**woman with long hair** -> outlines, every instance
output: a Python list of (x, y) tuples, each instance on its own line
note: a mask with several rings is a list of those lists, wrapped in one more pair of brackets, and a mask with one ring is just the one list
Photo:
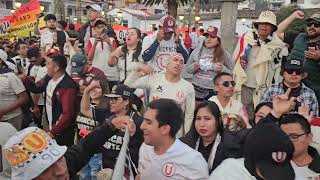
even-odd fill
[(192, 82), (196, 93), (196, 101), (208, 100), (211, 96), (215, 95), (214, 90), (213, 80), (216, 75), (221, 72), (225, 72), (232, 73), (233, 66), (229, 54), (222, 48), (221, 41), (220, 36), (219, 38), (218, 28), (214, 27), (209, 27), (204, 35), (206, 38), (202, 45), (195, 49), (191, 54), (187, 63), (186, 70), (188, 73), (193, 74)]
[(224, 129), (223, 123), (221, 118), (220, 111), (218, 107), (214, 102), (208, 101), (203, 101), (197, 106), (195, 110), (193, 123), (190, 131), (180, 140), (201, 153), (208, 163), (209, 172), (211, 173), (224, 159), (231, 158), (240, 158), (243, 152), (242, 147), (246, 135), (249, 130), (242, 130), (238, 132), (230, 132)]
[[(103, 95), (107, 92), (105, 81), (100, 79), (94, 78), (90, 83), (85, 89), (82, 97), (81, 104), (81, 112), (78, 116), (77, 119), (78, 135), (80, 138), (84, 137), (90, 133), (90, 131), (94, 129), (98, 125), (103, 123), (103, 119), (98, 119), (95, 117), (98, 112), (104, 113), (109, 112), (109, 108), (107, 106), (107, 102)], [(102, 164), (102, 153), (97, 153), (92, 157), (87, 165), (83, 167), (79, 173), (79, 179), (82, 180), (91, 179), (95, 179), (98, 172), (101, 168)]]
[[(132, 89), (125, 85), (120, 84), (115, 86), (112, 90), (111, 94), (106, 94), (109, 104), (107, 111), (103, 111), (95, 109), (94, 111), (90, 111), (90, 98), (87, 97), (82, 99), (81, 106), (81, 111), (85, 111), (89, 114), (86, 115), (93, 117), (97, 121), (109, 122), (113, 119), (122, 118), (132, 119), (137, 129), (135, 134), (130, 138), (129, 147), (130, 156), (133, 163), (132, 166), (135, 165), (137, 168), (138, 162), (139, 149), (143, 141), (143, 134), (140, 128), (143, 118), (136, 109), (135, 105), (133, 103), (133, 93)], [(110, 138), (106, 141), (105, 145), (101, 148), (102, 156), (102, 166), (104, 169), (113, 170), (118, 156), (123, 143), (124, 132), (120, 130)], [(85, 91), (85, 93), (90, 93), (96, 86), (90, 84)]]
[(109, 59), (108, 64), (110, 66), (117, 66), (119, 70), (120, 76), (120, 82), (125, 80), (131, 72), (135, 70), (136, 66), (140, 63), (143, 62), (141, 51), (142, 47), (141, 37), (142, 35), (140, 30), (136, 28), (129, 28), (126, 34), (126, 43), (122, 46), (118, 47), (111, 55)]

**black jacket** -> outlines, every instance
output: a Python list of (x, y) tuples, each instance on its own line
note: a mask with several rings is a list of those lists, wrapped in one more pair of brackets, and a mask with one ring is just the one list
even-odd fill
[[(221, 141), (217, 148), (216, 154), (212, 165), (212, 169), (209, 169), (209, 173), (210, 173), (224, 160), (228, 158), (241, 158), (243, 154), (243, 147), (245, 140), (246, 137), (250, 130), (251, 129), (243, 129), (243, 130), (231, 132), (232, 131), (224, 131), (222, 135), (221, 136)], [(195, 148), (198, 137), (193, 136), (192, 133), (188, 132), (184, 137), (180, 138), (180, 140), (189, 146), (194, 149)]]
[(313, 159), (312, 162), (308, 165), (309, 169), (310, 169), (315, 172), (318, 173), (320, 173), (320, 157), (318, 151), (314, 148), (310, 146), (309, 146), (308, 150), (309, 156), (310, 154)]
[[(102, 159), (103, 168), (109, 168), (113, 169), (115, 165), (118, 156), (123, 142), (124, 132), (120, 130), (118, 130), (113, 136), (107, 139), (104, 145), (101, 149), (101, 150), (103, 154), (103, 161)], [(128, 144), (130, 155), (134, 164), (138, 167), (139, 154), (139, 150), (141, 145), (143, 142), (143, 133), (140, 127), (143, 120), (143, 119), (138, 113), (134, 113), (133, 117), (132, 118), (134, 122), (137, 129), (136, 132), (130, 139), (129, 146)], [(114, 117), (115, 116), (110, 116), (112, 117), (107, 118), (107, 121), (113, 119)]]
[[(71, 146), (73, 143), (75, 123), (77, 113), (79, 108), (76, 102), (77, 95), (78, 91), (78, 86), (66, 72), (64, 77), (58, 84), (55, 89), (53, 93), (52, 99), (52, 123), (53, 125), (50, 131), (55, 137), (59, 145), (64, 145)], [(24, 82), (26, 89), (33, 93), (42, 93), (42, 92), (46, 93), (46, 89), (49, 82), (51, 78), (47, 74), (43, 79), (36, 83), (28, 79)]]
[[(84, 38), (86, 34), (87, 29), (90, 25), (91, 26), (89, 21), (83, 25), (79, 30), (79, 43), (84, 43)], [(91, 29), (93, 32), (92, 26)]]
[(105, 123), (103, 123), (103, 124), (99, 126), (88, 135), (85, 138), (81, 139), (79, 143), (69, 148), (68, 149), (64, 156), (66, 159), (68, 170), (70, 177), (71, 180), (75, 180), (77, 176), (77, 173), (89, 162), (91, 157), (96, 153), (99, 152), (100, 147), (106, 142), (106, 140), (113, 136), (116, 132)]

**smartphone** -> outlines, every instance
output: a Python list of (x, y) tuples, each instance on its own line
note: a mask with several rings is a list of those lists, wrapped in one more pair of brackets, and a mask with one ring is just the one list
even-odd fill
[(101, 33), (101, 37), (105, 37), (103, 36), (107, 35), (107, 30), (108, 29), (104, 28)]

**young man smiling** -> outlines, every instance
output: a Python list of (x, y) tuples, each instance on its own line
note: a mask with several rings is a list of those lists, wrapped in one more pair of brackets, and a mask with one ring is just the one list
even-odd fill
[(201, 180), (208, 179), (208, 165), (201, 154), (180, 141), (181, 140), (175, 138), (176, 134), (180, 128), (183, 121), (182, 116), (182, 112), (178, 105), (173, 100), (167, 99), (159, 99), (150, 103), (146, 112), (141, 126), (144, 136), (144, 142), (140, 148), (139, 159), (139, 168), (140, 176), (138, 179), (142, 180), (159, 179), (178, 179)]
[(277, 84), (274, 84), (269, 87), (265, 92), (261, 100), (261, 102), (272, 102), (273, 95), (277, 95), (282, 94), (289, 88), (293, 89), (292, 90), (290, 96), (291, 97), (295, 97), (297, 98), (295, 107), (292, 107), (291, 111), (298, 111), (298, 107), (302, 104), (308, 105), (311, 111), (312, 111), (312, 116), (317, 118), (318, 114), (318, 102), (315, 94), (314, 91), (309, 88), (303, 83), (302, 84), (302, 80), (305, 76), (305, 74), (303, 70), (303, 62), (299, 60), (288, 60), (283, 62), (282, 70), (281, 73), (283, 77), (283, 81)]

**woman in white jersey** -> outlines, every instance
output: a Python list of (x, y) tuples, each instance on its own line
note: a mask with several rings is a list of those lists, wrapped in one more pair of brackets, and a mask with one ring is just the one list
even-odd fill
[(142, 47), (141, 36), (141, 32), (139, 29), (135, 28), (129, 28), (126, 34), (126, 43), (122, 46), (118, 47), (111, 55), (108, 62), (109, 66), (117, 66), (119, 69), (120, 76), (120, 80), (121, 82), (125, 80), (131, 72), (132, 72), (136, 69), (137, 65), (143, 62), (141, 51)]
[(118, 70), (116, 67), (112, 67), (108, 66), (108, 58), (110, 55), (112, 51), (116, 49), (116, 44), (115, 40), (107, 35), (107, 23), (104, 19), (100, 18), (96, 19), (96, 20), (94, 24), (95, 36), (94, 38), (90, 38), (87, 47), (88, 58), (89, 62), (92, 62), (92, 66), (97, 68), (103, 71), (106, 76), (108, 80), (109, 90), (111, 90), (113, 85), (118, 83), (119, 79)]

